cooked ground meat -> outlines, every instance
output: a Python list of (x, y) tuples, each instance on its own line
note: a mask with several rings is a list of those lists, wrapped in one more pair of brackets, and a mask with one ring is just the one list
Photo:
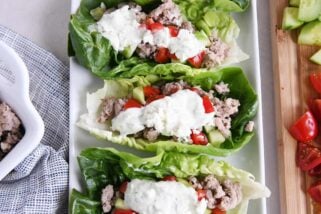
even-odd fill
[(1, 155), (0, 160), (1, 160), (3, 156), (11, 150), (13, 146), (19, 142), (23, 136), (24, 132), (21, 121), (20, 120), (10, 107), (6, 104), (2, 102), (0, 102), (0, 143)]
[(145, 139), (146, 138), (149, 141), (155, 141), (158, 137), (161, 134), (153, 128), (146, 128), (144, 131), (143, 135)]
[(106, 98), (102, 100), (101, 106), (101, 110), (100, 115), (97, 120), (100, 123), (104, 123), (108, 120), (118, 115), (122, 109), (125, 103), (126, 103), (126, 99)]
[(113, 202), (114, 190), (112, 185), (108, 185), (102, 190), (101, 201), (103, 209), (103, 212), (106, 213), (110, 212), (112, 208)]
[(194, 32), (195, 30), (191, 22), (187, 21), (183, 21), (180, 28), (183, 29), (187, 30), (191, 32)]
[(192, 177), (188, 177), (190, 178), (188, 179), (194, 189), (203, 189), (203, 187), (197, 178), (193, 176), (190, 176)]
[(152, 45), (148, 43), (141, 43), (143, 44), (139, 44), (136, 49), (136, 53), (137, 53), (139, 57), (144, 58), (153, 58), (154, 55), (157, 49), (157, 46)]
[(245, 127), (245, 131), (248, 132), (253, 132), (255, 123), (253, 121), (249, 121)]
[(166, 83), (162, 88), (162, 94), (166, 96), (168, 96), (180, 90), (184, 89), (188, 87), (187, 83), (183, 82), (185, 81), (180, 81), (178, 82), (174, 82)]
[(154, 19), (156, 21), (161, 23), (165, 25), (172, 25), (181, 26), (183, 21), (180, 11), (179, 7), (174, 3), (173, 4), (172, 0), (165, 0), (165, 2), (155, 9), (150, 13), (150, 17)]
[(220, 208), (222, 210), (229, 210), (234, 208), (241, 202), (242, 198), (242, 194), (241, 187), (239, 183), (233, 183), (233, 182), (229, 180), (225, 180), (223, 183), (223, 188), (226, 194), (223, 198), (222, 196), (220, 203), (218, 204), (218, 208)]
[(221, 40), (217, 38), (212, 38), (211, 41), (211, 43), (207, 50), (206, 49), (205, 54), (203, 62), (203, 67), (210, 68), (212, 68), (218, 65), (223, 64), (221, 63), (225, 60), (229, 53), (229, 47)]
[(227, 83), (226, 85), (224, 82), (220, 82), (219, 84), (215, 84), (215, 85), (214, 87), (217, 92), (217, 93), (221, 94), (225, 94), (230, 92), (230, 90)]

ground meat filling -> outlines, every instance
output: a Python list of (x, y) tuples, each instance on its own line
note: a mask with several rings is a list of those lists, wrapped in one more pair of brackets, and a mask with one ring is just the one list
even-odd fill
[(231, 180), (225, 180), (221, 182), (214, 177), (214, 175), (209, 175), (205, 177), (200, 179), (194, 177), (190, 177), (189, 180), (194, 189), (201, 189), (206, 190), (206, 194), (207, 206), (209, 209), (213, 209), (217, 207), (222, 210), (229, 210), (234, 208), (241, 202), (242, 198), (242, 191), (240, 183), (229, 181)]
[(225, 60), (229, 53), (229, 48), (227, 44), (226, 44), (220, 39), (216, 37), (212, 36), (210, 39), (211, 43), (207, 50), (206, 49), (203, 63), (203, 67), (210, 68), (212, 68), (219, 65), (223, 63), (224, 59)]
[(143, 135), (145, 139), (147, 139), (149, 141), (155, 141), (158, 137), (161, 134), (153, 128), (146, 128), (144, 131)]
[(113, 200), (114, 194), (114, 190), (112, 185), (108, 185), (102, 190), (101, 201), (104, 214), (110, 212), (113, 206)]
[(137, 53), (139, 57), (143, 58), (147, 58), (152, 59), (157, 50), (157, 47), (148, 43), (142, 43), (137, 46), (136, 53)]
[(114, 98), (112, 97), (110, 98), (106, 98), (102, 100), (101, 106), (101, 110), (100, 115), (97, 120), (100, 123), (105, 123), (106, 121), (111, 119), (116, 116), (122, 111), (123, 107), (127, 100), (127, 99)]
[(165, 25), (172, 25), (181, 26), (183, 21), (183, 19), (181, 15), (179, 7), (174, 3), (173, 4), (172, 0), (165, 0), (165, 2), (155, 9), (150, 13), (150, 17), (154, 20), (161, 23)]
[(14, 145), (15, 145), (20, 141), (24, 134), (24, 130), (21, 121), (13, 111), (6, 103), (0, 102), (0, 160), (12, 149)]

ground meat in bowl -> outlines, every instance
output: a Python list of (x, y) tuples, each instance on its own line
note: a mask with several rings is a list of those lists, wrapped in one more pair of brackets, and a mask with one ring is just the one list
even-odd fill
[(10, 152), (13, 147), (20, 141), (24, 134), (24, 129), (20, 119), (18, 117), (12, 109), (5, 103), (0, 101), (0, 160), (2, 160), (6, 154)]

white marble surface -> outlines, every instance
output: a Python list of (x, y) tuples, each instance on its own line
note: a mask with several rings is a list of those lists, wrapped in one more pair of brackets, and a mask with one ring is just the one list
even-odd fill
[[(14, 31), (23, 35), (45, 49), (51, 52), (66, 64), (68, 63), (67, 50), (67, 39), (68, 25), (70, 6), (70, 1), (64, 0), (1, 0), (0, 7), (0, 24), (6, 26)], [(277, 164), (277, 144), (275, 135), (274, 104), (274, 93), (270, 38), (269, 7), (268, 5), (269, 1), (263, 0), (257, 0), (258, 2), (260, 53), (261, 68), (263, 109), (265, 146), (266, 182), (272, 192), (271, 198), (267, 200), (268, 213), (280, 213), (279, 206)]]

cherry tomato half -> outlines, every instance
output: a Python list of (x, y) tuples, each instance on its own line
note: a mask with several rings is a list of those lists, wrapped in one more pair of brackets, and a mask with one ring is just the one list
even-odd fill
[(203, 96), (202, 98), (203, 102), (204, 110), (205, 108), (205, 113), (209, 113), (214, 112), (214, 107), (209, 97), (207, 96)]
[(175, 26), (168, 26), (169, 31), (171, 36), (173, 37), (177, 37), (178, 33), (179, 33), (179, 29)]
[(126, 181), (124, 182), (120, 185), (119, 190), (121, 193), (125, 193), (127, 188), (128, 182)]
[(298, 166), (301, 170), (306, 171), (310, 170), (316, 167), (321, 164), (321, 150), (318, 148), (312, 145), (304, 143), (298, 143), (297, 148), (296, 160)]
[(292, 136), (297, 140), (301, 142), (307, 142), (311, 141), (316, 138), (316, 137), (318, 134), (318, 126), (316, 121), (314, 117), (310, 111), (308, 111), (300, 117), (291, 127), (289, 131)]
[(136, 214), (136, 212), (131, 210), (121, 209), (115, 209), (113, 213), (114, 214)]
[(160, 47), (156, 53), (154, 58), (157, 63), (165, 63), (169, 62), (170, 58), (170, 53), (168, 49), (163, 47)]
[(321, 175), (321, 164), (317, 166), (308, 171), (309, 176), (315, 177), (313, 176), (317, 177), (320, 177)]
[(146, 25), (147, 29), (152, 30), (150, 31), (155, 32), (163, 29), (164, 28), (163, 24), (162, 24), (158, 22), (153, 22), (155, 23), (148, 24)]
[(144, 94), (144, 96), (148, 98), (151, 97), (158, 95), (162, 94), (161, 93), (160, 89), (157, 88), (152, 86), (146, 86), (143, 88)]
[(198, 201), (200, 201), (205, 198), (206, 198), (206, 190), (202, 189), (198, 189), (197, 191)]
[(318, 72), (314, 72), (310, 74), (309, 78), (312, 85), (316, 92), (317, 91), (319, 93), (321, 93), (321, 73), (319, 70)]
[(219, 208), (215, 208), (212, 210), (212, 214), (226, 214), (226, 211), (220, 210)]
[(193, 142), (193, 144), (200, 145), (206, 145), (208, 144), (208, 140), (206, 135), (202, 132), (197, 133), (192, 131), (191, 138)]
[(192, 66), (196, 68), (200, 68), (202, 64), (204, 59), (205, 53), (203, 50), (202, 52), (195, 56), (188, 59), (188, 61)]
[(170, 176), (166, 176), (161, 180), (166, 181), (177, 181), (177, 180), (176, 176), (174, 176), (168, 175)]
[(155, 96), (149, 97), (146, 102), (146, 104), (149, 104), (159, 99), (161, 99), (165, 97), (165, 95), (157, 95)]
[(129, 100), (125, 103), (124, 108), (126, 110), (130, 108), (141, 108), (142, 106), (142, 104), (138, 101), (135, 99), (127, 99)]
[(311, 111), (313, 115), (318, 122), (321, 122), (321, 99), (310, 99), (308, 105), (309, 103), (309, 108)]
[(310, 186), (307, 192), (308, 192), (308, 193), (315, 202), (321, 203), (321, 181), (319, 181), (315, 183)]

